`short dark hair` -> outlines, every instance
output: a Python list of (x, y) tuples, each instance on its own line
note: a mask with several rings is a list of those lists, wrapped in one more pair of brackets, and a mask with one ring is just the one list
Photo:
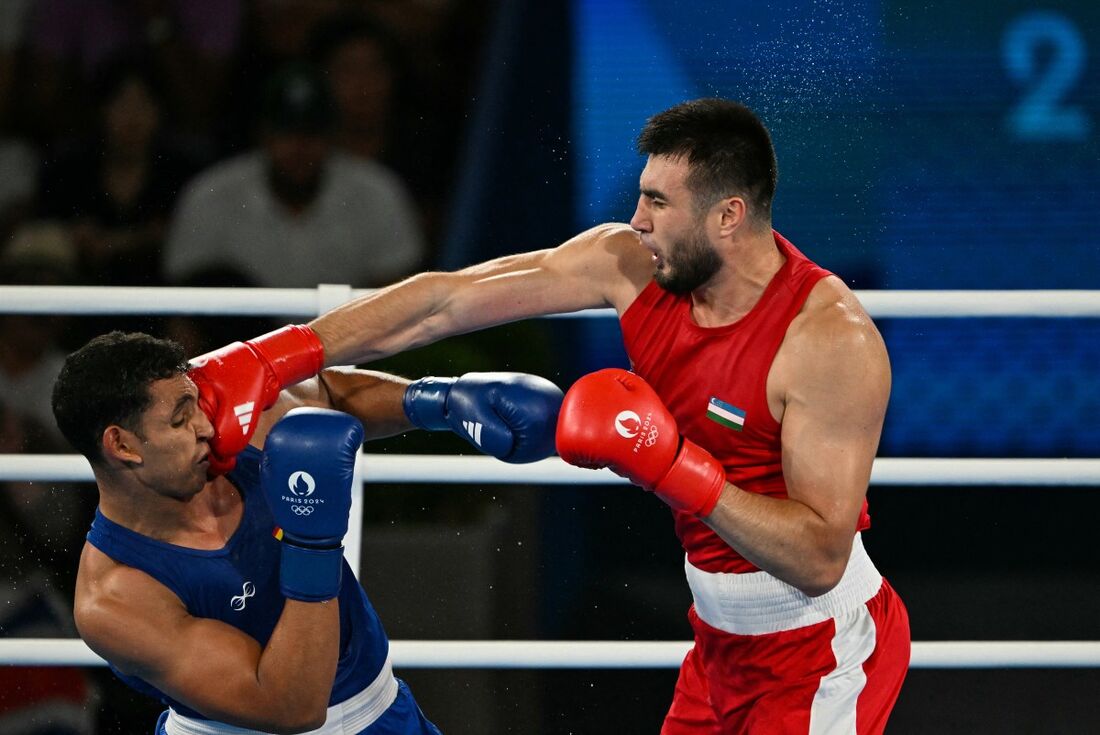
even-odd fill
[(686, 157), (691, 170), (685, 183), (695, 196), (697, 208), (704, 209), (721, 198), (736, 195), (745, 196), (750, 206), (749, 216), (766, 223), (771, 221), (771, 206), (777, 183), (777, 162), (770, 135), (765, 125), (753, 111), (741, 103), (724, 99), (706, 98), (682, 103), (649, 118), (638, 138), (637, 147), (640, 154)]
[(59, 429), (75, 449), (94, 463), (102, 462), (101, 436), (107, 427), (114, 424), (135, 431), (139, 428), (141, 416), (151, 402), (149, 387), (154, 381), (173, 377), (187, 371), (184, 349), (177, 342), (155, 338), (147, 334), (114, 331), (94, 338), (67, 357), (53, 387), (52, 408)]

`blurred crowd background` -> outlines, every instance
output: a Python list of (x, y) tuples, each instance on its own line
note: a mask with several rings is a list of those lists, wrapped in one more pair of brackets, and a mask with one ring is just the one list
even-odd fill
[[(0, 283), (33, 285), (313, 287), (322, 282), (376, 287), (428, 268), (452, 269), (502, 254), (553, 245), (598, 222), (630, 219), (641, 165), (632, 141), (647, 116), (685, 99), (713, 95), (741, 99), (759, 111), (773, 133), (781, 169), (774, 224), (806, 253), (859, 289), (1098, 288), (1100, 269), (1100, 4), (1077, 1), (799, 0), (760, 4), (624, 0), (0, 0)], [(360, 577), (394, 639), (686, 639), (688, 594), (667, 508), (653, 497), (624, 488), (495, 486), (368, 485)], [(1091, 540), (1100, 498), (1096, 488), (872, 488), (868, 549), (909, 605), (915, 640), (1098, 639), (1100, 554)], [(895, 384), (880, 455), (927, 457), (1100, 457), (1100, 319), (886, 319), (879, 322), (891, 352)], [(674, 670), (528, 672), (402, 670), (428, 715), (448, 733), (656, 732), (676, 679)], [(181, 340), (193, 355), (273, 328), (279, 319), (0, 315), (0, 453), (67, 453), (48, 408), (51, 383), (66, 352), (108, 329), (138, 329)], [(70, 605), (76, 562), (96, 500), (92, 486), (0, 481), (0, 637), (73, 636)], [(1090, 732), (1100, 728), (1097, 670), (912, 671), (889, 733)], [(411, 376), (520, 369), (547, 376), (564, 388), (585, 371), (626, 362), (612, 320), (541, 320), (462, 337), (371, 366)], [(103, 669), (0, 667), (0, 734), (150, 733), (159, 706), (125, 690)], [(455, 437), (415, 433), (369, 446), (370, 452), (461, 453), (467, 447)]]

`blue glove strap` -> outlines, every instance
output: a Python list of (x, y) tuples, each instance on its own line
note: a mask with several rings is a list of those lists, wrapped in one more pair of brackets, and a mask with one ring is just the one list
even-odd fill
[(309, 602), (316, 602), (332, 599), (338, 596), (341, 584), (343, 551), (342, 547), (323, 549), (306, 548), (283, 541), (282, 547), (280, 573), (280, 587), (284, 597)]
[(403, 399), (403, 405), (406, 416), (419, 428), (431, 431), (449, 431), (450, 427), (445, 417), (447, 396), (456, 379), (452, 377), (426, 377), (412, 383), (407, 387)]

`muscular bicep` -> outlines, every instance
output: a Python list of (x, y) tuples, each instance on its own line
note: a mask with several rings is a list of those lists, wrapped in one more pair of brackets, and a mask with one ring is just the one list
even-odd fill
[(787, 389), (782, 425), (782, 461), (789, 497), (810, 506), (835, 533), (837, 545), (850, 543), (866, 492), (881, 430), (890, 388), (889, 363), (880, 336), (864, 315), (854, 319), (843, 313), (825, 320), (820, 328), (784, 347)]

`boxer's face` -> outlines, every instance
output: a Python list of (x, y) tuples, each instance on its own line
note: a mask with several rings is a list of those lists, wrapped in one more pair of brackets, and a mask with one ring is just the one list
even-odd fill
[(639, 233), (642, 243), (652, 254), (654, 265), (654, 278), (660, 286), (671, 292), (679, 294), (689, 293), (707, 282), (723, 266), (720, 255), (710, 242), (705, 229), (705, 214), (696, 207), (693, 195), (686, 184), (689, 167), (686, 159), (651, 155), (640, 177), (640, 197), (630, 225)]
[(152, 401), (142, 417), (140, 434), (135, 434), (140, 442), (142, 463), (138, 471), (143, 483), (158, 494), (179, 499), (190, 498), (202, 489), (207, 479), (209, 440), (213, 434), (213, 426), (197, 405), (198, 392), (193, 382), (183, 374), (154, 382), (148, 387)]

